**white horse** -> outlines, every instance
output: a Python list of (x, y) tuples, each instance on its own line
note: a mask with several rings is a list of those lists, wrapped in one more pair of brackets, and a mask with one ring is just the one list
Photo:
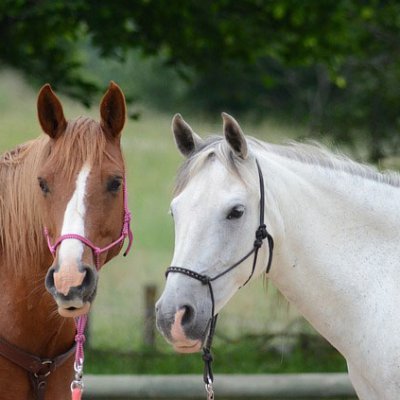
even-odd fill
[[(394, 173), (381, 174), (374, 169), (330, 153), (316, 146), (296, 144), (285, 146), (272, 145), (244, 136), (238, 122), (224, 113), (224, 136), (202, 140), (178, 114), (173, 119), (173, 131), (177, 146), (186, 159), (178, 174), (176, 188), (171, 210), (175, 223), (175, 250), (171, 265), (186, 268), (200, 275), (216, 276), (234, 264), (253, 248), (254, 233), (259, 224), (260, 192), (256, 160), (261, 168), (265, 184), (265, 219), (268, 230), (275, 242), (272, 265), (267, 277), (302, 314), (346, 359), (350, 378), (360, 399), (377, 400), (392, 400), (400, 398), (400, 230), (400, 177)], [(164, 291), (156, 306), (158, 328), (178, 352), (199, 351), (204, 344), (209, 328), (212, 309), (216, 315), (251, 275), (253, 257), (249, 257), (238, 266), (211, 282), (214, 302), (207, 286), (185, 274), (169, 273)], [(268, 242), (264, 241), (259, 253), (253, 277), (265, 274), (270, 255)]]

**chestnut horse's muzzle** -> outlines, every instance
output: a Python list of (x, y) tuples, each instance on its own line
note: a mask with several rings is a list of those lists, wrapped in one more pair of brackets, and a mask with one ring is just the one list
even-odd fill
[(73, 278), (65, 279), (57, 277), (57, 274), (59, 274), (57, 266), (52, 266), (48, 271), (46, 276), (45, 283), (46, 288), (54, 298), (58, 306), (59, 314), (65, 317), (75, 317), (84, 314), (88, 312), (91, 304), (95, 297), (97, 288), (98, 274), (95, 267), (83, 266), (80, 267), (81, 272), (74, 282)]

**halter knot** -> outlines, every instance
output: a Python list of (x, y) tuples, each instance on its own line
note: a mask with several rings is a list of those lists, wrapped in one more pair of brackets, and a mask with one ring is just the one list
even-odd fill
[(209, 350), (203, 349), (203, 352), (202, 357), (203, 361), (207, 363), (211, 363), (213, 361), (213, 357), (211, 352)]
[(75, 335), (75, 342), (83, 345), (85, 343), (86, 339), (85, 335), (83, 334), (79, 334), (79, 333)]
[(126, 235), (128, 232), (129, 226), (131, 219), (131, 212), (128, 210), (127, 210), (124, 217), (124, 231)]
[(201, 282), (201, 283), (205, 285), (205, 284), (209, 284), (210, 280), (211, 282), (211, 277), (210, 277), (207, 275), (201, 275), (200, 274), (199, 279)]
[(256, 239), (254, 243), (254, 247), (258, 248), (261, 247), (262, 244), (264, 239), (267, 238), (268, 234), (267, 229), (265, 224), (263, 224), (259, 226), (255, 233)]

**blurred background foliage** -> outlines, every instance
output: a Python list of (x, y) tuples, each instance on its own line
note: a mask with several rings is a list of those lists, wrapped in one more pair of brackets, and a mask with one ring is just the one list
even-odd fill
[[(173, 177), (180, 160), (169, 131), (171, 116), (178, 111), (189, 115), (188, 120), (201, 135), (221, 129), (220, 111), (230, 112), (240, 121), (244, 131), (264, 140), (275, 142), (312, 137), (348, 148), (356, 158), (378, 163), (392, 159), (398, 164), (400, 141), (400, 2), (396, 0), (270, 0), (1, 0), (0, 5), (0, 150), (5, 150), (40, 133), (35, 114), (35, 92), (44, 82), (50, 82), (63, 101), (67, 117), (85, 113), (97, 118), (99, 99), (111, 79), (119, 83), (128, 97), (130, 117), (122, 141), (127, 164), (130, 204), (134, 213), (135, 248), (126, 259), (116, 258), (102, 273), (97, 299), (91, 317), (89, 368), (92, 372), (146, 372), (153, 373), (198, 372), (202, 367), (198, 355), (186, 356), (174, 355), (161, 337), (157, 336), (155, 346), (149, 349), (144, 346), (143, 317), (144, 310), (143, 293), (145, 286), (156, 285), (159, 293), (164, 283), (164, 270), (170, 261), (173, 245), (173, 227), (167, 212), (173, 185)], [(300, 318), (295, 310), (280, 306), (275, 289), (263, 290), (263, 281), (252, 282), (252, 289), (240, 290), (222, 312), (215, 344), (219, 367), (216, 372), (345, 371), (345, 361)], [(146, 357), (131, 357), (138, 352)]]
[(20, 70), (36, 84), (43, 83), (43, 76), (58, 89), (88, 105), (110, 75), (117, 76), (133, 103), (131, 116), (138, 116), (133, 102), (140, 100), (167, 111), (192, 107), (203, 113), (215, 114), (223, 110), (260, 119), (270, 115), (306, 125), (313, 136), (330, 135), (334, 140), (351, 146), (362, 141), (368, 158), (374, 162), (399, 151), (400, 67), (400, 3), (396, 0), (307, 0), (300, 2), (293, 0), (207, 0), (199, 1), (135, 0), (68, 0), (3, 0), (0, 4), (0, 63)]

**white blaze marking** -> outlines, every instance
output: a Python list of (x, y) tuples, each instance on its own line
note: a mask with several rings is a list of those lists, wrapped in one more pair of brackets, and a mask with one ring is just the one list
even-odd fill
[[(85, 237), (85, 214), (86, 210), (85, 201), (87, 179), (91, 169), (90, 164), (84, 164), (77, 178), (75, 191), (72, 196), (67, 206), (65, 211), (61, 235), (68, 234), (77, 234)], [(80, 241), (76, 239), (67, 239), (61, 242), (59, 250), (59, 258), (60, 266), (71, 262), (76, 265), (76, 262), (82, 258), (84, 248), (84, 244)]]

